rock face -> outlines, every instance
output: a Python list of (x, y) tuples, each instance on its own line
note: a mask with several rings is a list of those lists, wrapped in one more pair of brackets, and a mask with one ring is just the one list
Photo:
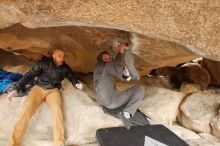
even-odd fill
[(208, 133), (198, 133), (198, 134), (200, 137), (200, 139), (190, 139), (186, 140), (189, 145), (190, 143), (190, 146), (216, 146), (220, 145), (220, 140), (212, 135)]
[[(174, 66), (177, 64), (191, 60), (200, 56), (220, 61), (220, 0), (205, 0), (166, 1), (162, 0), (157, 1), (149, 0), (138, 1), (133, 0), (112, 2), (104, 0), (82, 1), (40, 0), (23, 1), (5, 0), (0, 0), (0, 15), (1, 19), (0, 26), (0, 48), (5, 51), (14, 53), (26, 57), (22, 59), (18, 56), (12, 59), (17, 60), (9, 63), (15, 65), (20, 62), (27, 62), (30, 66), (43, 55), (47, 55), (52, 48), (61, 48), (65, 50), (66, 54), (66, 61), (75, 71), (84, 73), (93, 72), (97, 54), (103, 50), (109, 50), (112, 54), (111, 45), (111, 40), (116, 37), (123, 37), (132, 45), (131, 49), (135, 56), (136, 65), (142, 76), (146, 75), (151, 69), (166, 66)], [(120, 121), (103, 114), (102, 110), (83, 92), (74, 89), (66, 83), (66, 87), (64, 91), (63, 90), (67, 140), (68, 144), (86, 144), (95, 142), (94, 133), (97, 128), (122, 125)], [(180, 108), (179, 120), (182, 125), (197, 132), (210, 132), (210, 121), (212, 118), (212, 133), (219, 137), (219, 118), (215, 117), (220, 103), (218, 95), (211, 93), (194, 93), (188, 97), (182, 104)], [(140, 109), (147, 115), (156, 121), (164, 123), (171, 123), (175, 121), (179, 110), (179, 105), (184, 98), (185, 94), (166, 89), (152, 88), (146, 91), (146, 97)], [(50, 117), (47, 107), (44, 103), (38, 111), (29, 128), (26, 136), (25, 145), (37, 146), (39, 143), (43, 145), (46, 141), (51, 146), (52, 140), (51, 118), (42, 118), (45, 117)], [(18, 113), (17, 109), (19, 109), (23, 101), (23, 98), (17, 98), (16, 101), (10, 104), (6, 103), (4, 96), (0, 96), (0, 117), (5, 117), (6, 119), (0, 118), (0, 145), (5, 145), (11, 128)], [(207, 72), (195, 69), (189, 70), (185, 69), (185, 75), (189, 77), (189, 81), (200, 85), (202, 89), (206, 89), (209, 82), (209, 78)], [(218, 75), (218, 71), (215, 72), (209, 71), (213, 83), (219, 82)], [(7, 63), (7, 59), (11, 59), (14, 54), (6, 54), (4, 55), (0, 52), (3, 57), (5, 62), (0, 62), (2, 68)], [(208, 68), (215, 71), (218, 66), (207, 64)], [(205, 74), (204, 78), (197, 74)], [(19, 72), (26, 71), (21, 68)], [(6, 69), (10, 70), (10, 66)]]
[[(122, 122), (119, 120), (105, 114), (103, 112), (100, 106), (95, 103), (87, 94), (89, 89), (86, 88), (84, 91), (80, 91), (73, 88), (69, 82), (65, 80), (62, 84), (64, 88), (62, 89), (63, 101), (63, 109), (65, 124), (67, 144), (81, 146), (97, 146), (95, 142), (95, 132), (98, 128), (122, 126)], [(121, 91), (128, 87), (139, 84), (144, 84), (146, 88), (145, 98), (140, 108), (140, 110), (153, 119), (155, 123), (166, 123), (166, 127), (168, 128), (192, 146), (219, 146), (220, 141), (214, 137), (208, 139), (178, 125), (167, 125), (167, 124), (171, 124), (176, 121), (176, 116), (178, 112), (178, 107), (185, 96), (185, 94), (160, 87), (156, 87), (160, 85), (161, 81), (155, 81), (155, 79), (145, 78), (138, 83), (134, 82), (125, 84), (120, 81), (118, 85)], [(31, 121), (26, 133), (23, 146), (53, 146), (52, 125), (52, 120), (46, 103), (43, 103), (39, 108)], [(0, 145), (6, 145), (12, 128), (23, 102), (26, 97), (19, 97), (15, 98), (14, 102), (8, 103), (6, 100), (6, 95), (0, 95), (0, 117), (5, 117), (0, 119)], [(3, 68), (9, 71), (17, 71), (23, 73), (27, 71), (30, 67), (18, 66), (14, 67), (8, 66)], [(219, 104), (218, 97), (214, 100), (209, 98), (209, 100), (213, 102), (212, 107), (217, 107), (214, 103)], [(202, 99), (206, 98), (213, 94), (210, 93), (201, 98), (204, 105), (208, 102)], [(83, 79), (90, 81), (91, 75)], [(193, 104), (187, 107), (190, 108), (195, 107)], [(213, 125), (218, 131), (215, 121)], [(205, 107), (202, 107), (197, 103), (201, 109)], [(210, 109), (210, 113), (215, 116)], [(198, 95), (200, 99), (202, 95)]]
[(203, 132), (210, 133), (211, 131), (210, 123), (211, 119), (212, 118), (216, 116), (219, 106), (220, 102), (220, 98), (219, 94), (212, 93), (208, 92), (202, 92), (198, 93), (194, 93), (191, 95), (185, 98), (185, 99), (181, 105), (180, 108), (181, 111), (178, 116), (178, 120), (181, 124), (182, 125), (188, 129), (189, 129), (196, 132)]
[[(111, 48), (112, 44), (112, 40), (117, 37), (121, 37), (125, 39), (130, 46), (132, 51), (135, 55), (135, 59), (136, 65), (141, 75), (145, 75), (153, 68), (164, 66), (174, 66), (177, 64), (191, 60), (197, 57), (194, 53), (182, 46), (168, 41), (165, 41), (148, 37), (134, 33), (118, 30), (112, 29), (69, 26), (63, 27), (40, 28), (30, 29), (18, 24), (7, 28), (0, 30), (0, 48), (6, 51), (12, 52), (33, 61), (37, 61), (43, 55), (48, 55), (52, 48), (62, 48), (66, 53), (66, 61), (75, 71), (84, 73), (93, 72), (96, 62), (96, 57), (100, 52), (105, 50), (109, 51), (113, 55), (114, 55)], [(4, 53), (4, 55), (10, 57), (13, 55)], [(5, 63), (7, 58), (5, 57)]]
[(26, 57), (28, 59), (36, 62), (38, 60), (43, 56), (49, 56), (50, 50), (56, 48), (60, 48), (64, 50), (66, 54), (65, 60), (72, 68), (78, 72), (83, 72), (85, 73), (93, 71), (96, 61), (96, 57), (100, 51), (105, 50), (109, 50), (112, 40), (116, 37), (120, 36), (126, 38), (129, 36), (129, 33), (122, 31), (108, 29), (104, 29), (77, 27), (69, 27), (51, 28), (47, 28), (29, 29), (21, 25), (17, 25), (0, 31), (0, 37), (1, 39), (0, 44), (0, 48), (6, 51), (12, 52), (19, 55)]
[(17, 72), (23, 74), (24, 74), (32, 68), (30, 66), (20, 65), (18, 66), (4, 66), (3, 69), (8, 72)]
[[(64, 82), (65, 88), (62, 92), (63, 100), (63, 110), (65, 122), (66, 136), (67, 144), (70, 145), (76, 144), (78, 145), (91, 143), (95, 143), (95, 133), (98, 128), (118, 126), (122, 125), (121, 121), (117, 119), (107, 115), (103, 113), (102, 109), (91, 99), (86, 94), (81, 91), (74, 89), (68, 81)], [(24, 146), (30, 145), (37, 146), (40, 144), (51, 146), (53, 142), (52, 125), (52, 121), (51, 116), (48, 109), (47, 104), (43, 103), (38, 110), (36, 114), (31, 121), (25, 137)], [(18, 113), (19, 113), (19, 109), (22, 105), (24, 98), (15, 98), (15, 101), (11, 103), (7, 103), (6, 96), (0, 96), (0, 117), (6, 117), (0, 119), (0, 126), (1, 132), (0, 137), (2, 145), (6, 145), (10, 132), (15, 121)]]
[(179, 110), (179, 105), (184, 98), (185, 96), (185, 94), (167, 89), (154, 87), (146, 87), (145, 96), (145, 97), (139, 108), (144, 114), (151, 118), (154, 122), (159, 123), (171, 124), (176, 121), (176, 118), (178, 114)]
[(218, 115), (219, 116), (217, 116), (213, 118), (212, 117), (211, 124), (212, 130), (212, 134), (217, 137), (220, 138), (220, 110)]
[(0, 59), (1, 57), (0, 67), (2, 68), (9, 65), (12, 66), (16, 66), (21, 65), (30, 66), (34, 63), (33, 62), (23, 56), (16, 55), (10, 52), (5, 52), (7, 51), (0, 50)]
[(217, 138), (211, 135), (208, 135), (206, 132), (204, 136), (203, 134), (200, 139), (190, 139), (186, 140), (189, 145), (192, 146), (219, 146), (220, 144), (220, 140)]
[(219, 0), (205, 1), (201, 0), (171, 1), (167, 1), (161, 0), (156, 2), (154, 1), (138, 1), (130, 0), (125, 3), (123, 1), (111, 2), (102, 0), (88, 1), (75, 1), (74, 3), (71, 1), (46, 0), (42, 1), (35, 0), (31, 1), (22, 1), (2, 0), (0, 3), (0, 15), (2, 19), (0, 27), (4, 28), (16, 23), (21, 23), (26, 26), (34, 28), (38, 27), (67, 26), (79, 25), (115, 28), (141, 33), (147, 36), (153, 36), (153, 37), (178, 43), (199, 54), (205, 56), (212, 58), (219, 59), (220, 54), (219, 47), (219, 33), (220, 23), (219, 19), (220, 13), (220, 4)]
[(182, 92), (188, 95), (189, 94), (197, 92), (200, 92), (201, 90), (201, 89), (200, 85), (189, 83), (183, 83), (180, 88), (180, 92)]
[(193, 138), (193, 140), (200, 139), (200, 136), (194, 132), (187, 129), (178, 125), (165, 125), (168, 129), (175, 133), (176, 135), (185, 140), (190, 139), (192, 140)]

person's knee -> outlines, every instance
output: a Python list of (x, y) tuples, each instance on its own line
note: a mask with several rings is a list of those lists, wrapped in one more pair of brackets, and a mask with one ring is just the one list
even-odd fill
[(23, 109), (28, 110), (32, 109), (37, 105), (35, 100), (33, 99), (28, 99), (30, 100), (26, 100), (22, 106), (23, 106)]
[(111, 100), (109, 99), (104, 99), (106, 100), (101, 100), (97, 101), (98, 103), (99, 104), (107, 108), (110, 108), (112, 104)]
[(137, 86), (136, 90), (136, 94), (139, 95), (136, 97), (143, 99), (145, 91), (145, 88), (142, 86)]
[(142, 93), (144, 94), (145, 90), (146, 89), (142, 86), (138, 86), (137, 88), (137, 92)]

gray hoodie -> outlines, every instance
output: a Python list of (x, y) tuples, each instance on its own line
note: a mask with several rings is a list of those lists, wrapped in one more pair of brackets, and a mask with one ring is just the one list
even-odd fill
[(95, 70), (93, 75), (93, 79), (94, 85), (96, 92), (97, 102), (103, 105), (107, 105), (111, 104), (111, 97), (116, 95), (118, 91), (116, 89), (115, 79), (114, 78), (116, 77), (123, 80), (122, 73), (124, 68), (121, 64), (123, 59), (123, 54), (119, 53), (118, 53), (115, 58), (111, 61), (107, 63), (105, 63), (103, 62), (101, 54), (100, 53), (97, 57), (97, 62)]

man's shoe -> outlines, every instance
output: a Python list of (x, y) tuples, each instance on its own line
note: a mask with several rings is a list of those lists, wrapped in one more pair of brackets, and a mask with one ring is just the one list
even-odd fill
[(136, 69), (134, 62), (134, 57), (130, 50), (128, 49), (126, 49), (125, 52), (124, 59), (125, 65), (127, 68), (131, 76), (132, 80), (139, 80), (140, 78), (140, 76), (137, 70)]
[(124, 114), (124, 112), (120, 112), (120, 118), (124, 124), (125, 127), (128, 131), (131, 127), (131, 124), (129, 120), (131, 118), (126, 118)]

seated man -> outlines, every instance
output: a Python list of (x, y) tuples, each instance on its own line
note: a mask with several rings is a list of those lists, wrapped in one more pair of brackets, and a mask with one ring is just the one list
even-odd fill
[[(140, 86), (133, 87), (121, 92), (121, 91), (116, 90), (116, 86), (115, 83), (114, 78), (117, 77), (122, 80), (126, 80), (128, 81), (131, 79), (135, 80), (139, 80), (139, 75), (134, 65), (134, 60), (132, 55), (129, 49), (127, 49), (125, 45), (125, 41), (122, 39), (117, 39), (116, 42), (114, 40), (113, 46), (117, 51), (118, 52), (115, 59), (111, 60), (110, 61), (110, 56), (108, 52), (105, 51), (100, 54), (97, 58), (97, 62), (93, 77), (94, 85), (96, 92), (96, 94), (97, 102), (101, 105), (109, 109), (113, 109), (118, 108), (123, 106), (125, 107), (121, 113), (120, 111), (120, 117), (122, 120), (124, 124), (127, 129), (130, 129), (131, 124), (130, 124), (129, 120), (135, 113), (139, 106), (139, 105), (143, 98), (144, 94), (144, 87)], [(123, 60), (124, 57), (124, 62), (125, 66), (121, 65)]]
[(23, 76), (14, 87), (14, 89), (7, 97), (10, 102), (18, 91), (24, 87), (27, 83), (37, 77), (37, 84), (32, 88), (27, 97), (22, 108), (21, 112), (13, 129), (13, 131), (9, 141), (9, 146), (20, 146), (22, 142), (24, 135), (26, 129), (31, 118), (39, 106), (43, 101), (47, 102), (53, 118), (53, 130), (54, 136), (55, 146), (64, 146), (65, 142), (64, 133), (64, 125), (62, 112), (61, 107), (62, 101), (60, 91), (61, 86), (61, 82), (66, 76), (76, 89), (81, 89), (83, 88), (82, 84), (78, 82), (73, 73), (71, 69), (64, 61), (64, 53), (61, 49), (57, 49), (53, 51), (51, 58), (45, 57), (40, 60), (36, 65), (34, 65), (32, 69)]

